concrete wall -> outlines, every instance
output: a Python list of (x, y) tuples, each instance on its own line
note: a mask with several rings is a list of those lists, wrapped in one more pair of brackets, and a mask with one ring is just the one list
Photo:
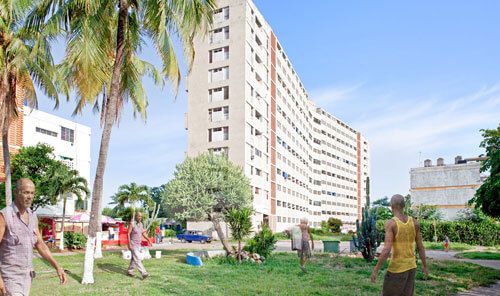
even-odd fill
[(412, 168), (410, 172), (411, 178), (411, 197), (413, 205), (436, 205), (439, 210), (443, 213), (443, 220), (456, 220), (458, 212), (466, 208), (468, 201), (472, 199), (477, 189), (481, 185), (480, 176), (480, 163), (472, 162), (472, 163), (437, 166), (418, 168)]

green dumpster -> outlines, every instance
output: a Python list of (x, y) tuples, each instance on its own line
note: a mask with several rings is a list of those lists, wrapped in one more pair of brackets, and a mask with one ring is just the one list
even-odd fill
[(332, 241), (323, 241), (324, 251), (324, 252), (335, 253), (339, 253), (339, 247), (340, 241), (336, 240)]

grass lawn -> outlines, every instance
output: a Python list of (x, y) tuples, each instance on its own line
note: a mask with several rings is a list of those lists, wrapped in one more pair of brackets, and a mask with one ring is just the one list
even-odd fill
[(496, 252), (462, 252), (464, 253), (459, 253), (454, 256), (461, 258), (473, 259), (490, 260), (500, 260), (500, 253)]
[[(31, 295), (132, 295), (136, 296), (143, 295), (380, 295), (384, 274), (380, 271), (377, 284), (372, 284), (369, 278), (376, 262), (367, 263), (360, 258), (331, 257), (327, 254), (315, 253), (308, 267), (308, 274), (301, 274), (296, 253), (277, 253), (264, 264), (245, 263), (241, 264), (229, 263), (224, 259), (216, 259), (206, 260), (203, 267), (193, 267), (185, 263), (185, 251), (163, 251), (162, 259), (152, 259), (142, 261), (151, 276), (145, 280), (127, 277), (125, 273), (129, 262), (120, 258), (121, 253), (105, 253), (104, 258), (96, 260), (94, 271), (95, 284), (86, 286), (80, 284), (83, 268), (83, 254), (64, 256), (58, 256), (57, 260), (69, 273), (68, 283), (63, 286), (59, 285), (56, 274), (50, 266), (40, 259), (35, 259), (34, 263), (37, 276), (33, 282)], [(500, 279), (500, 271), (468, 263), (455, 261), (429, 261), (431, 275), (429, 280), (422, 281), (423, 274), (417, 271), (416, 295), (449, 295), (461, 290), (468, 289), (474, 286), (491, 284)]]
[[(471, 245), (460, 243), (450, 243), (449, 248), (449, 250), (463, 251), (464, 250), (473, 250), (475, 247)], [(444, 250), (444, 245), (443, 243), (439, 243), (435, 244), (434, 242), (428, 242), (424, 241), (423, 243), (425, 249), (436, 250)]]

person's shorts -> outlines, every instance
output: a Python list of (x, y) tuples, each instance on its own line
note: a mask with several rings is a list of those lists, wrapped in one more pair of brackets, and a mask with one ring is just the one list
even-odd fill
[(448, 248), (449, 246), (449, 244), (447, 243), (443, 245), (445, 246), (443, 247)]
[(383, 296), (409, 296), (413, 295), (414, 290), (415, 276), (416, 272), (416, 268), (414, 268), (401, 273), (392, 273), (388, 271), (387, 272), (384, 278), (383, 289)]

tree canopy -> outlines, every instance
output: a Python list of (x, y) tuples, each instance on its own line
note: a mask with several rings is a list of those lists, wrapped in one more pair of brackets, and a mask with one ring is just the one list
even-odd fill
[(481, 142), (480, 147), (485, 148), (486, 152), (486, 155), (480, 155), (488, 158), (482, 162), (480, 171), (484, 173), (489, 171), (490, 175), (484, 182), (476, 192), (474, 198), (469, 201), (469, 204), (474, 204), (475, 208), (479, 209), (486, 214), (495, 218), (500, 218), (500, 124), (497, 129), (481, 129), (484, 140)]
[[(32, 180), (36, 186), (35, 197), (32, 204), (32, 209), (34, 210), (47, 205), (53, 205), (57, 203), (58, 194), (52, 189), (54, 188), (53, 183), (56, 180), (51, 176), (64, 165), (63, 163), (54, 159), (53, 148), (46, 144), (40, 143), (35, 146), (26, 146), (21, 148), (12, 158), (12, 179), (14, 183), (21, 178), (28, 178)], [(4, 199), (4, 191), (0, 190), (1, 199)]]
[(250, 186), (250, 180), (245, 176), (241, 167), (235, 165), (229, 161), (225, 155), (214, 155), (210, 153), (193, 158), (186, 158), (184, 162), (178, 165), (174, 174), (174, 178), (168, 183), (166, 192), (169, 192), (164, 197), (164, 207), (168, 208), (175, 214), (175, 218), (180, 221), (189, 220), (204, 220), (208, 219), (213, 222), (215, 228), (227, 252), (231, 252), (224, 235), (218, 221), (224, 218), (231, 209), (239, 209), (245, 207), (250, 207), (253, 197)]
[(242, 169), (232, 163), (223, 156), (218, 156), (211, 154), (203, 154), (195, 158), (187, 158), (184, 162), (177, 166), (174, 174), (174, 178), (167, 185), (167, 193), (164, 199), (164, 206), (169, 206), (175, 214), (175, 218), (179, 220), (202, 220), (207, 219), (210, 213), (220, 213), (225, 214), (233, 208), (249, 207), (253, 198), (251, 192), (249, 179), (245, 176)]

